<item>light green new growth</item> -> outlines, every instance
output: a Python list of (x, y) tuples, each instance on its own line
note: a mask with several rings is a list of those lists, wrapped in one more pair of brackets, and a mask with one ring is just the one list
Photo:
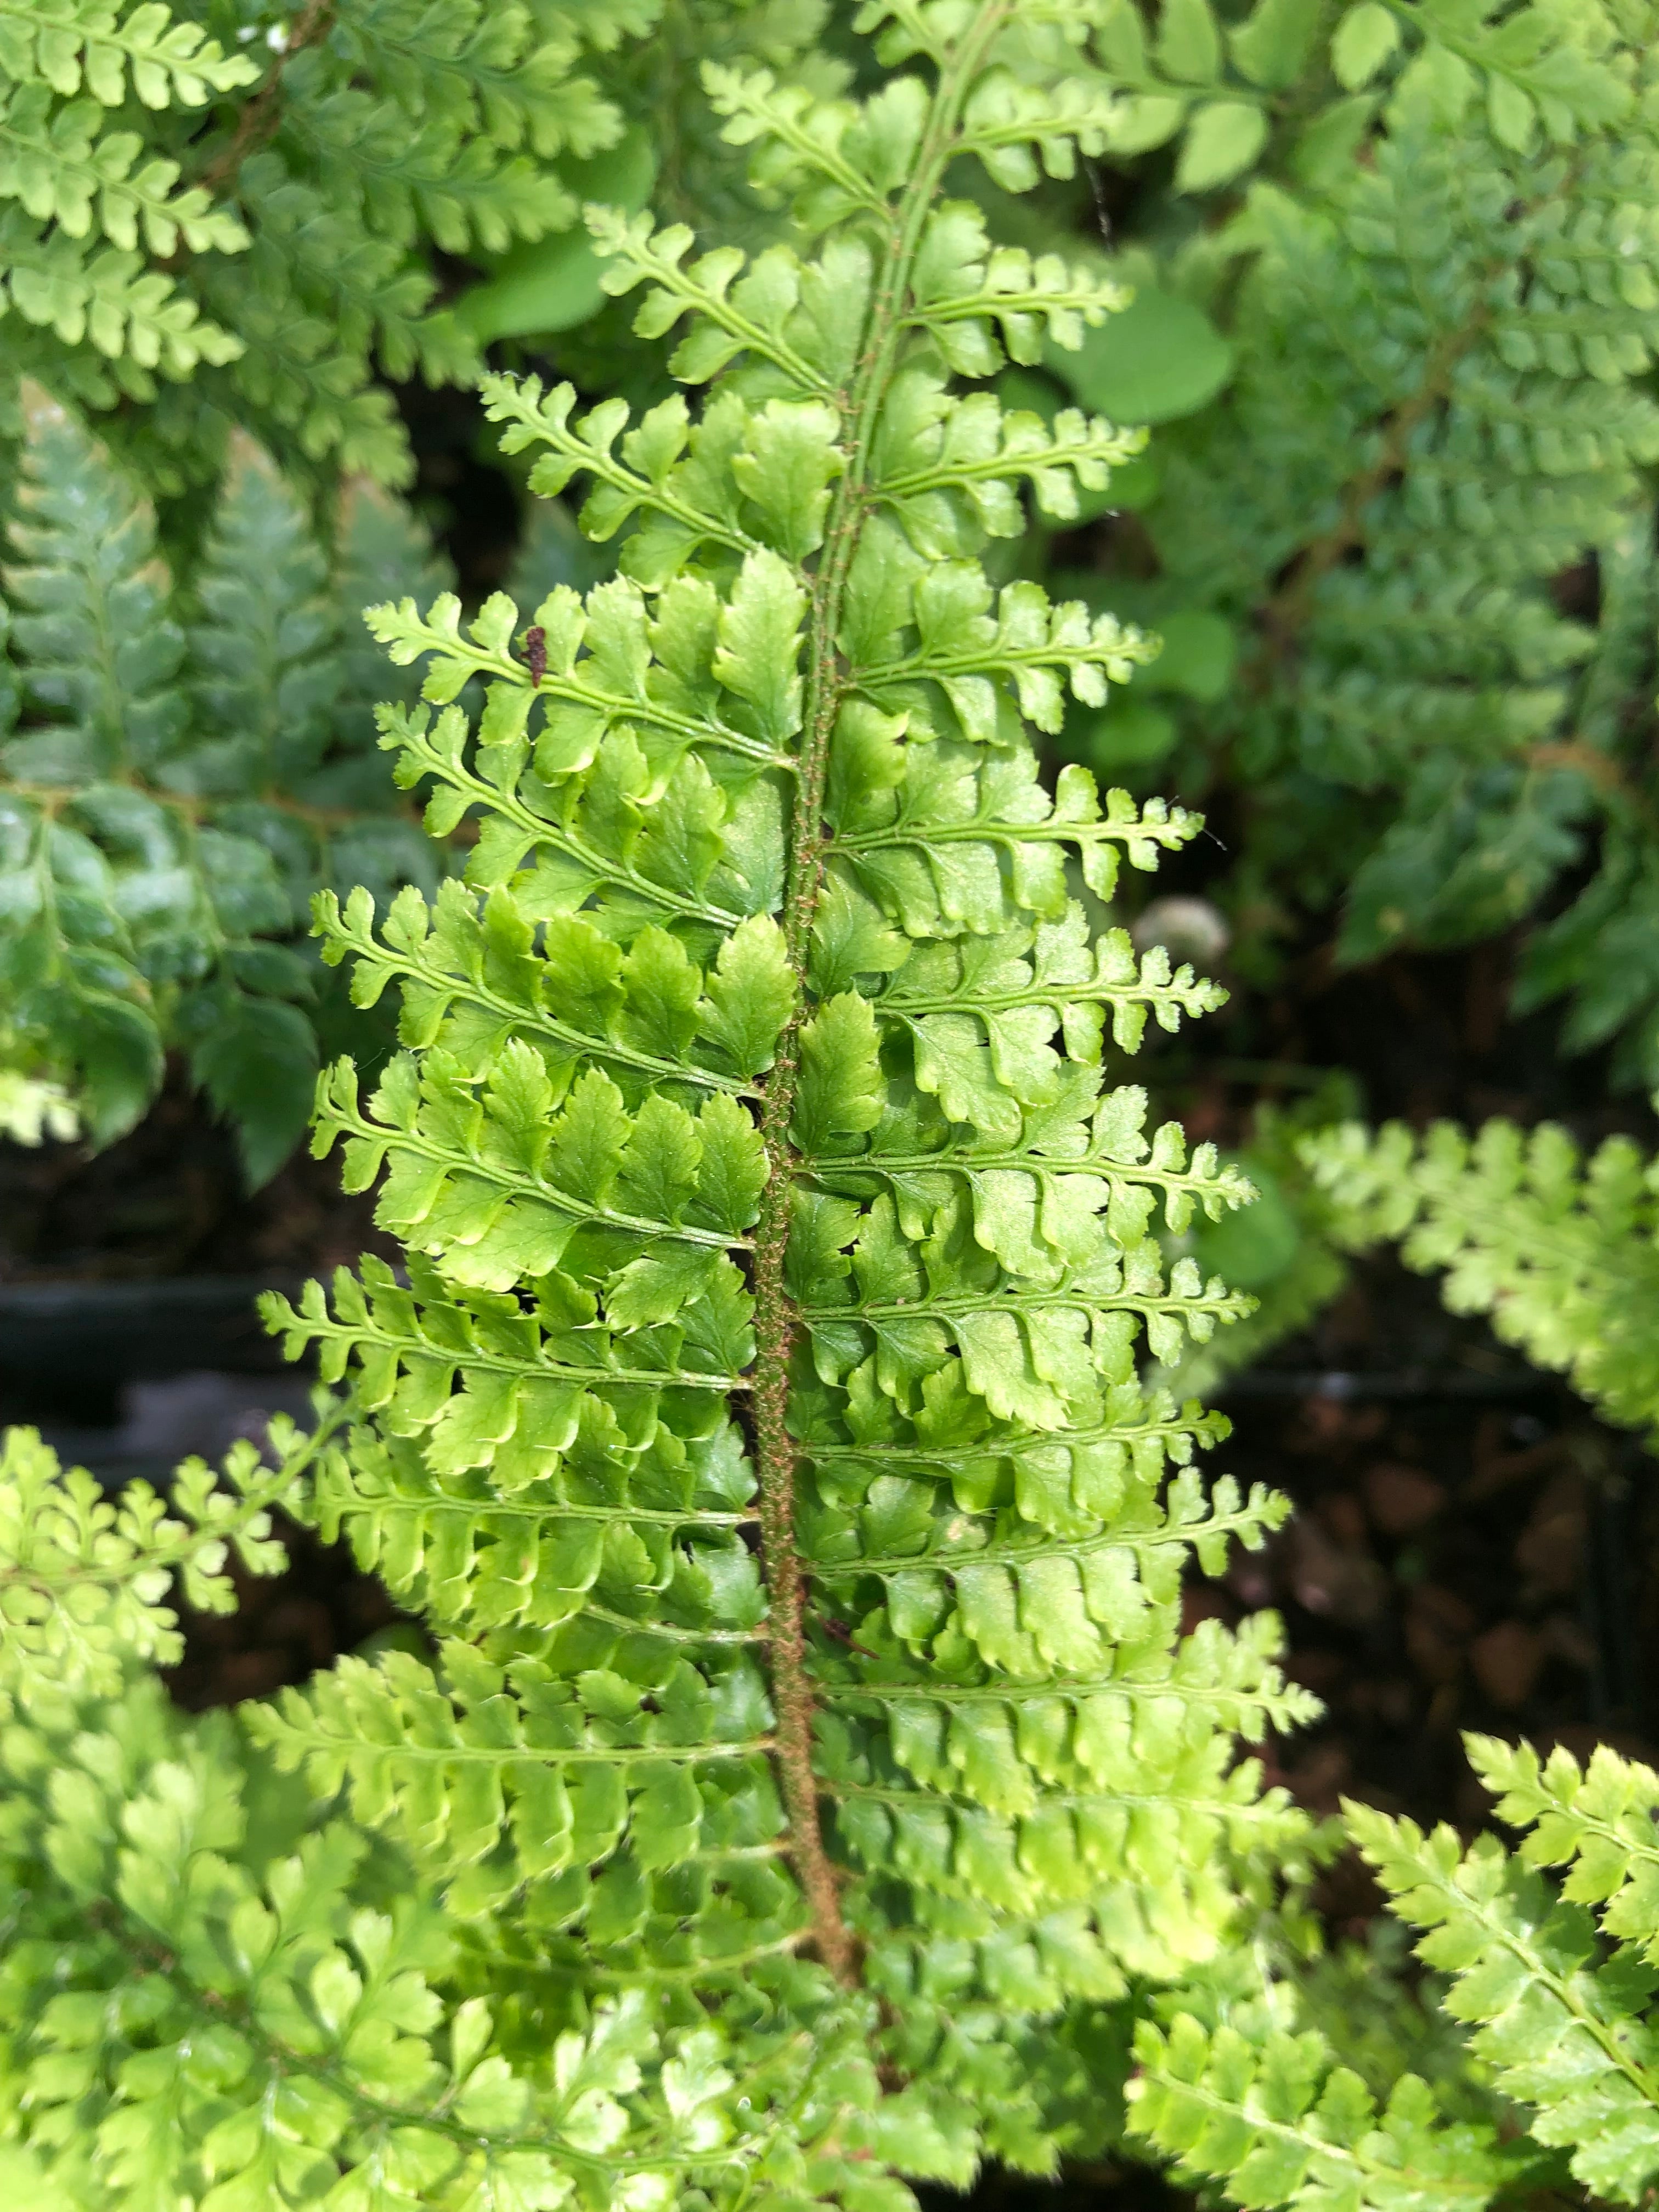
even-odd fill
[(1522, 1348), (1533, 1364), (1561, 1371), (1612, 1420), (1637, 1428), (1659, 1424), (1659, 1356), (1653, 1324), (1659, 1310), (1659, 1255), (1655, 1170), (1628, 1138), (1607, 1139), (1587, 1162), (1566, 1130), (1547, 1122), (1527, 1133), (1504, 1120), (1492, 1120), (1471, 1137), (1451, 1124), (1438, 1124), (1421, 1140), (1397, 1122), (1373, 1133), (1353, 1122), (1304, 1140), (1302, 1156), (1333, 1204), (1327, 1227), (1334, 1242), (1356, 1250), (1384, 1240), (1399, 1242), (1405, 1263), (1423, 1273), (1444, 1271), (1443, 1299), (1452, 1312), (1488, 1315), (1498, 1337)]
[[(1199, 824), (1067, 774), (1047, 793), (1025, 735), (1122, 680), (1152, 648), (1135, 633), (981, 572), (986, 538), (1021, 530), (1027, 493), (1061, 516), (1138, 441), (1077, 415), (1048, 428), (953, 385), (1079, 338), (1119, 297), (1064, 262), (991, 247), (975, 208), (945, 191), (974, 159), (1011, 191), (1099, 148), (1109, 109), (1077, 61), (1090, 12), (1076, 0), (898, 0), (863, 11), (889, 76), (862, 103), (714, 70), (709, 94), (770, 189), (794, 196), (806, 245), (695, 254), (688, 232), (598, 215), (611, 276), (691, 392), (643, 415), (494, 378), (488, 402), (545, 494), (583, 480), (585, 528), (621, 539), (618, 577), (529, 607), (395, 599), (374, 617), (396, 660), (423, 668), (424, 704), (386, 710), (384, 739), (438, 834), (474, 819), (465, 878), (317, 908), (361, 1003), (397, 987), (404, 1051), (366, 1097), (346, 1065), (323, 1077), (316, 1133), (407, 1250), (270, 1310), (293, 1351), (314, 1346), (350, 1427), (283, 1492), (287, 1510), (351, 1546), (430, 1630), (432, 1650), (361, 1656), (198, 1735), (137, 1701), (116, 1723), (21, 1715), (9, 1860), (28, 1930), (9, 1969), (11, 2141), (65, 2206), (299, 2206), (903, 2212), (906, 2174), (966, 2184), (982, 2157), (1052, 2171), (1085, 2100), (1079, 2024), (1244, 1942), (1306, 1856), (1306, 1821), (1235, 1747), (1311, 1710), (1278, 1672), (1273, 1622), (1178, 1637), (1180, 1574), (1276, 1527), (1284, 1502), (1191, 1469), (1225, 1425), (1137, 1382), (1140, 1344), (1166, 1362), (1248, 1305), (1158, 1239), (1244, 1196), (1240, 1179), (1104, 1077), (1104, 1058), (1217, 1003), (1214, 988), (1088, 918), (1124, 860), (1145, 869)], [(234, 1811), (242, 1759), (283, 1841)]]
[[(1431, 1833), (1364, 1806), (1346, 1807), (1348, 1828), (1401, 1919), (1422, 1933), (1418, 1956), (1451, 1979), (1442, 2002), (1468, 2033), (1470, 2055), (1495, 2097), (1510, 2101), (1508, 2126), (1445, 2119), (1428, 2084), (1406, 2075), (1382, 2111), (1320, 2034), (1251, 2036), (1178, 2017), (1168, 2034), (1144, 2026), (1136, 2039), (1142, 2074), (1130, 2087), (1133, 2127), (1179, 2160), (1178, 2172), (1219, 2181), (1229, 2200), (1247, 2207), (1291, 2206), (1310, 2212), (1435, 2212), (1441, 2206), (1536, 2203), (1539, 2186), (1576, 2180), (1597, 2203), (1646, 2203), (1659, 2168), (1659, 2017), (1654, 2007), (1659, 1944), (1659, 1775), (1601, 1747), (1584, 1769), (1562, 1747), (1543, 1762), (1530, 1747), (1472, 1735), (1465, 1745), (1501, 1820), (1524, 1832), (1516, 1851), (1485, 1835), (1467, 1851), (1449, 1826)], [(1565, 1869), (1558, 1886), (1536, 1869)]]
[(84, 1469), (61, 1472), (55, 1455), (32, 1429), (7, 1431), (0, 1475), (0, 1696), (26, 1704), (43, 1694), (117, 1695), (133, 1658), (166, 1666), (177, 1662), (183, 1648), (173, 1613), (164, 1601), (177, 1575), (187, 1603), (197, 1611), (229, 1612), (235, 1599), (223, 1565), (233, 1544), (240, 1564), (250, 1575), (276, 1573), (285, 1560), (280, 1546), (270, 1540), (270, 1508), (282, 1500), (326, 1437), (328, 1424), (313, 1438), (279, 1424), (274, 1471), (263, 1468), (252, 1444), (237, 1444), (226, 1464), (229, 1487), (219, 1487), (204, 1462), (186, 1461), (176, 1473), (166, 1503), (145, 1482), (135, 1480), (113, 1503)]
[(5, 989), (6, 1060), (24, 1087), (9, 1123), (21, 1135), (63, 1134), (66, 1109), (100, 1142), (132, 1125), (155, 1094), (167, 1048), (180, 1049), (210, 1100), (235, 1124), (249, 1176), (263, 1180), (303, 1133), (319, 1056), (312, 1016), (319, 969), (301, 945), (311, 896), (320, 884), (435, 884), (442, 862), (376, 756), (373, 711), (385, 672), (350, 641), (348, 627), (373, 599), (445, 574), (415, 520), (393, 497), (360, 480), (342, 492), (330, 544), (319, 543), (304, 504), (256, 447), (234, 447), (198, 558), (176, 580), (158, 555), (153, 507), (76, 417), (36, 387), (25, 387), (27, 431), (0, 586), (0, 977)]

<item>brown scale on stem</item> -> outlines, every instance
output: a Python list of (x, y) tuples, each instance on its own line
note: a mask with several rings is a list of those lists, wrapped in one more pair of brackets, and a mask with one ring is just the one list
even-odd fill
[(789, 1827), (788, 1850), (811, 1912), (811, 1943), (837, 1980), (851, 1987), (859, 1978), (859, 1947), (842, 1913), (838, 1877), (824, 1844), (812, 1758), (813, 1686), (807, 1666), (805, 1576), (795, 1543), (796, 1449), (788, 1428), (789, 1374), (800, 1326), (787, 1284), (787, 1252), (799, 1161), (791, 1139), (802, 1026), (811, 1012), (806, 977), (825, 847), (823, 807), (831, 737), (851, 677), (837, 650), (842, 600), (867, 505), (866, 468), (876, 421), (902, 348), (902, 309), (927, 214), (947, 165), (967, 90), (1011, 9), (1011, 0), (993, 0), (979, 15), (941, 78), (910, 184), (883, 240), (853, 390), (839, 396), (845, 466), (839, 480), (811, 588), (802, 742), (795, 777), (783, 930), (798, 993), (765, 1086), (760, 1125), (769, 1171), (752, 1250), (757, 1350), (749, 1390), (764, 1571), (769, 1597), (771, 1674), (776, 1722), (775, 1759)]
[(309, 0), (288, 30), (283, 49), (270, 76), (242, 109), (232, 139), (196, 181), (204, 189), (214, 195), (234, 185), (244, 161), (274, 134), (282, 119), (284, 71), (293, 55), (326, 36), (332, 21), (336, 0)]

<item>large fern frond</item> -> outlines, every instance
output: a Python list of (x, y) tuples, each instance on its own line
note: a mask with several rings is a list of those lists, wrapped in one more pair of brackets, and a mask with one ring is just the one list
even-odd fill
[[(371, 2202), (512, 2203), (502, 2162), (530, 2154), (526, 2204), (902, 2208), (904, 2173), (965, 2184), (983, 2156), (1050, 2167), (1077, 2075), (1066, 2014), (1180, 1978), (1244, 1938), (1308, 1853), (1305, 1819), (1236, 1748), (1311, 1709), (1278, 1669), (1275, 1623), (1178, 1633), (1181, 1568), (1265, 1538), (1284, 1506), (1191, 1469), (1222, 1425), (1142, 1385), (1142, 1348), (1167, 1361), (1249, 1304), (1162, 1249), (1160, 1231), (1240, 1203), (1248, 1186), (1115, 1080), (1151, 1021), (1173, 1030), (1219, 994), (1098, 916), (1121, 860), (1145, 869), (1198, 830), (1189, 814), (1036, 776), (1026, 726), (1056, 727), (1067, 696), (1098, 708), (1153, 650), (1140, 633), (1020, 582), (994, 591), (977, 557), (1032, 487), (1057, 512), (1135, 442), (1075, 417), (1053, 428), (956, 387), (1091, 329), (1121, 304), (1087, 270), (994, 246), (977, 208), (945, 191), (965, 157), (1015, 186), (1099, 146), (1110, 103), (1073, 65), (1091, 15), (1076, 0), (903, 0), (863, 12), (890, 74), (872, 98), (819, 100), (757, 71), (709, 88), (769, 190), (793, 196), (797, 244), (699, 252), (687, 230), (595, 212), (613, 289), (691, 391), (644, 412), (493, 378), (486, 398), (543, 493), (580, 479), (588, 534), (618, 540), (617, 575), (525, 605), (393, 595), (374, 624), (425, 696), (386, 711), (382, 739), (438, 835), (471, 822), (465, 874), (430, 890), (319, 898), (323, 946), (366, 1005), (395, 985), (404, 1047), (367, 1096), (349, 1066), (324, 1077), (316, 1134), (406, 1249), (268, 1312), (348, 1395), (350, 1432), (286, 1498), (424, 1614), (432, 1646), (355, 1657), (246, 1717), (248, 1735), (442, 1906), (451, 2051), (488, 1993), (514, 2078), (489, 2117), (461, 2110), (420, 2005), (398, 2098), (365, 2118), (354, 2053), (295, 2172)], [(613, 2017), (642, 2036), (585, 2139), (567, 2124), (573, 2069)], [(26, 2121), (18, 2136), (67, 2186), (110, 2172), (106, 2136)], [(259, 2142), (240, 2071), (222, 2132), (178, 2141), (178, 2188)], [(245, 698), (247, 758), (325, 726), (301, 690), (279, 719)], [(272, 560), (301, 624), (313, 617), (313, 577), (297, 547)], [(280, 628), (254, 633), (263, 686), (290, 684)], [(240, 683), (241, 670), (197, 633), (203, 683)], [(410, 2142), (409, 2168), (379, 2164), (380, 2128)], [(298, 2032), (258, 2061), (289, 2082)]]

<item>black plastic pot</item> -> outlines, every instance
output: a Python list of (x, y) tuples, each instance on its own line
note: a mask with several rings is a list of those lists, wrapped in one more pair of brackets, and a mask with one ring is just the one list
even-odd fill
[(258, 1320), (255, 1300), (267, 1287), (294, 1292), (295, 1283), (243, 1277), (203, 1277), (153, 1280), (92, 1280), (0, 1285), (0, 1424), (38, 1426), (65, 1462), (86, 1466), (110, 1484), (138, 1475), (162, 1480), (180, 1458), (194, 1454), (216, 1459), (238, 1436), (258, 1437), (272, 1412), (304, 1413), (309, 1385), (305, 1372), (289, 1364)]

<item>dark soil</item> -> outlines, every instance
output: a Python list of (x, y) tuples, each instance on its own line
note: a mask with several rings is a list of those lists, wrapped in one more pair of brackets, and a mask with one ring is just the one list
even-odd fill
[(302, 1148), (258, 1193), (246, 1192), (229, 1132), (213, 1118), (175, 1065), (156, 1103), (137, 1128), (101, 1153), (89, 1157), (80, 1146), (46, 1145), (33, 1152), (0, 1143), (0, 1283), (133, 1279), (216, 1275), (258, 1276), (274, 1282), (352, 1264), (366, 1248), (392, 1256), (396, 1247), (373, 1228), (371, 1200), (341, 1194), (337, 1159), (313, 1160)]
[[(1642, 1457), (1630, 1440), (1589, 1418), (1579, 1401), (1510, 1366), (1483, 1328), (1447, 1325), (1428, 1287), (1384, 1262), (1366, 1267), (1312, 1333), (1226, 1398), (1236, 1432), (1216, 1457), (1244, 1480), (1270, 1480), (1292, 1495), (1299, 1512), (1264, 1554), (1238, 1558), (1222, 1581), (1193, 1585), (1188, 1609), (1231, 1620), (1271, 1604), (1286, 1620), (1292, 1674), (1324, 1701), (1326, 1717), (1273, 1753), (1278, 1773), (1311, 1808), (1333, 1812), (1345, 1793), (1423, 1820), (1477, 1826), (1486, 1806), (1460, 1747), (1466, 1729), (1583, 1749), (1600, 1739), (1650, 1757), (1659, 1533)], [(1326, 1903), (1339, 1921), (1370, 1910), (1365, 1886), (1339, 1872)], [(1310, 1354), (1347, 1395), (1304, 1389), (1289, 1359)]]

